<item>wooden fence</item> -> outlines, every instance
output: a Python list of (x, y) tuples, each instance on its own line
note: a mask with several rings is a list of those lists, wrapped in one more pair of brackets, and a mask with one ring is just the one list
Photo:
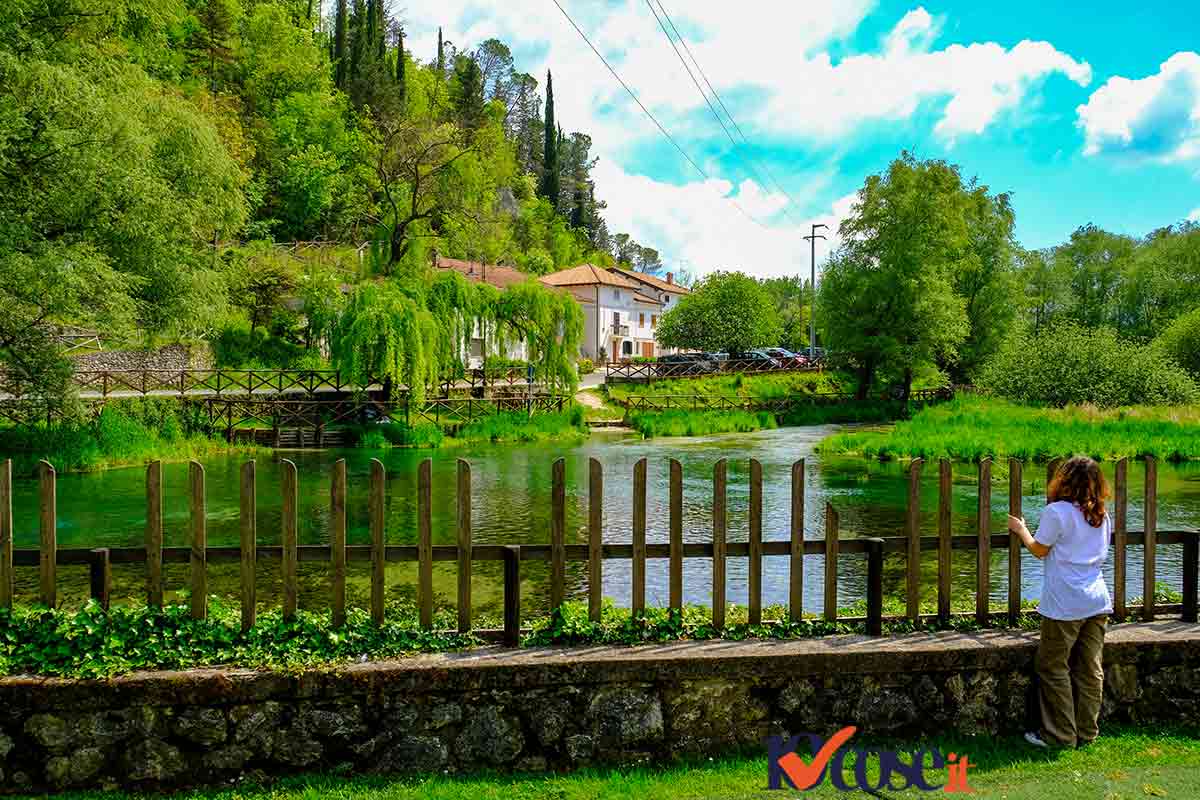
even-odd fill
[[(777, 413), (786, 413), (800, 406), (831, 406), (856, 402), (857, 398), (851, 393), (822, 392), (805, 394), (793, 394), (776, 398), (756, 398), (745, 396), (728, 396), (693, 394), (671, 395), (631, 395), (622, 402), (628, 412), (658, 412), (672, 410), (704, 411), (711, 410), (769, 411)], [(955, 391), (951, 386), (942, 388), (914, 390), (909, 395), (909, 402), (921, 404), (953, 399)], [(886, 401), (895, 399), (886, 393), (869, 399)]]
[(730, 359), (719, 361), (691, 362), (681, 361), (658, 361), (610, 363), (606, 365), (606, 380), (612, 382), (651, 382), (655, 380), (737, 373), (755, 374), (762, 373), (815, 372), (823, 369), (824, 361), (820, 358), (809, 361), (804, 355), (799, 360), (788, 363), (779, 363), (764, 359)]
[[(713, 626), (721, 629), (726, 619), (726, 563), (729, 558), (748, 558), (749, 622), (762, 622), (763, 558), (789, 558), (788, 619), (798, 622), (803, 614), (804, 560), (823, 556), (823, 618), (836, 621), (840, 555), (867, 554), (866, 628), (874, 635), (882, 633), (884, 556), (906, 558), (906, 619), (947, 621), (951, 616), (951, 550), (976, 551), (975, 617), (981, 623), (989, 620), (991, 549), (1008, 549), (1007, 619), (1013, 625), (1022, 613), (1020, 542), (1014, 534), (991, 532), (991, 459), (979, 463), (977, 531), (972, 535), (954, 535), (951, 530), (951, 463), (943, 459), (938, 465), (937, 537), (920, 537), (919, 488), (924, 461), (911, 461), (905, 535), (886, 538), (842, 538), (838, 511), (825, 503), (823, 539), (807, 539), (804, 523), (805, 493), (803, 459), (791, 466), (789, 539), (763, 542), (762, 466), (750, 460), (748, 542), (728, 542), (727, 461), (722, 459), (713, 466), (712, 542), (683, 542), (683, 470), (677, 459), (669, 461), (669, 542), (647, 544), (647, 459), (638, 460), (633, 469), (633, 517), (628, 545), (602, 542), (604, 475), (600, 462), (590, 459), (587, 484), (587, 544), (566, 544), (565, 461), (553, 461), (547, 544), (473, 544), (470, 463), (457, 461), (456, 545), (432, 544), (432, 461), (426, 458), (417, 469), (418, 544), (387, 545), (385, 525), (386, 468), (372, 459), (369, 480), (369, 546), (346, 546), (346, 464), (336, 461), (330, 477), (331, 545), (299, 545), (297, 539), (298, 490), (295, 464), (282, 460), (282, 545), (257, 544), (255, 461), (241, 467), (240, 547), (208, 547), (204, 467), (195, 461), (189, 465), (190, 547), (163, 547), (161, 462), (150, 463), (146, 470), (147, 521), (143, 548), (57, 549), (55, 471), (44, 461), (40, 469), (40, 548), (13, 551), (11, 461), (0, 466), (0, 607), (12, 606), (14, 567), (39, 567), (41, 603), (56, 605), (56, 565), (90, 564), (92, 595), (107, 608), (113, 563), (145, 563), (147, 602), (154, 607), (163, 604), (163, 563), (190, 564), (191, 615), (199, 620), (207, 615), (207, 563), (240, 562), (242, 625), (252, 627), (256, 614), (255, 573), (257, 559), (265, 557), (282, 560), (284, 616), (294, 616), (298, 606), (297, 562), (322, 560), (330, 565), (330, 607), (335, 623), (346, 619), (346, 562), (371, 562), (370, 612), (376, 623), (384, 620), (386, 563), (418, 562), (417, 594), (420, 626), (429, 629), (433, 621), (433, 562), (456, 561), (458, 630), (471, 631), (471, 567), (475, 561), (503, 561), (504, 631), (485, 632), (515, 646), (521, 629), (521, 563), (527, 561), (550, 561), (549, 605), (556, 608), (565, 598), (566, 562), (587, 562), (589, 617), (600, 620), (603, 562), (612, 559), (631, 559), (631, 607), (635, 614), (645, 611), (647, 559), (669, 560), (669, 608), (683, 608), (683, 559), (702, 558), (712, 563), (711, 605)], [(1114, 522), (1114, 616), (1119, 620), (1136, 611), (1148, 620), (1160, 613), (1180, 613), (1184, 621), (1196, 622), (1200, 531), (1157, 531), (1157, 464), (1149, 457), (1145, 462), (1145, 531), (1128, 531), (1128, 460), (1116, 464)], [(1158, 607), (1154, 597), (1157, 545), (1183, 545), (1183, 603)], [(923, 616), (919, 607), (921, 584), (920, 557), (925, 550), (937, 553), (937, 612)], [(1141, 547), (1144, 573), (1143, 606), (1129, 607), (1125, 593), (1127, 548)], [(1009, 510), (1021, 516), (1022, 463), (1009, 462)]]

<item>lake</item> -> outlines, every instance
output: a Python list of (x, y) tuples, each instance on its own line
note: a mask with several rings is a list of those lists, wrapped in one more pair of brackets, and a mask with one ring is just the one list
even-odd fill
[[(560, 455), (566, 459), (568, 542), (586, 543), (587, 459), (598, 458), (605, 470), (604, 541), (629, 543), (632, 512), (632, 470), (637, 459), (648, 457), (647, 541), (668, 541), (668, 458), (679, 458), (683, 468), (685, 541), (711, 541), (712, 465), (720, 458), (729, 459), (729, 542), (747, 540), (749, 458), (757, 458), (763, 465), (764, 540), (785, 540), (789, 537), (790, 469), (795, 459), (806, 458), (806, 537), (822, 539), (824, 503), (831, 502), (840, 513), (842, 537), (903, 535), (907, 486), (904, 464), (815, 455), (815, 445), (836, 427), (819, 426), (704, 437), (642, 440), (625, 433), (597, 433), (579, 445), (546, 444), (458, 447), (433, 451), (393, 450), (299, 451), (280, 453), (296, 463), (300, 482), (300, 543), (328, 543), (329, 468), (338, 457), (347, 459), (349, 544), (368, 544), (367, 487), (370, 458), (379, 456), (388, 469), (387, 539), (392, 545), (416, 542), (416, 469), (422, 458), (433, 459), (433, 527), (435, 544), (455, 544), (455, 459), (464, 458), (471, 462), (474, 541), (481, 543), (543, 543), (548, 542), (551, 464)], [(145, 522), (144, 470), (140, 467), (58, 476), (58, 545), (63, 548), (141, 546)], [(242, 458), (206, 459), (209, 546), (238, 545), (238, 472)], [(1200, 528), (1200, 464), (1162, 465), (1159, 471), (1159, 530)], [(164, 535), (167, 546), (187, 545), (187, 464), (164, 463)], [(278, 544), (280, 525), (279, 466), (269, 453), (258, 459), (258, 528), (261, 544)], [(37, 481), (21, 479), (14, 488), (15, 547), (37, 548)], [(955, 465), (953, 533), (974, 534), (976, 527), (975, 465)], [(500, 563), (476, 562), (472, 587), (477, 610), (500, 610)], [(839, 562), (839, 605), (847, 605), (864, 596), (865, 562), (861, 555), (843, 555)], [(703, 558), (684, 560), (685, 602), (710, 603), (711, 563)], [(525, 562), (523, 604), (527, 612), (545, 610), (549, 586), (546, 564)], [(788, 558), (766, 557), (763, 572), (764, 605), (787, 603)], [(303, 562), (301, 607), (321, 609), (328, 600), (325, 565)], [(604, 561), (604, 595), (619, 605), (629, 605), (630, 561)], [(956, 599), (974, 596), (975, 553), (953, 551), (953, 594)], [(937, 465), (927, 465), (922, 486), (922, 535), (936, 536)], [(1027, 466), (1023, 504), (1032, 528), (1044, 502), (1044, 466)], [(114, 598), (118, 600), (140, 598), (144, 579), (141, 566), (114, 566)], [(815, 613), (822, 606), (822, 558), (807, 557), (804, 608)], [(647, 604), (667, 605), (667, 561), (651, 560), (647, 567)], [(415, 566), (399, 563), (388, 567), (389, 598), (415, 596)], [(992, 532), (1005, 530), (1008, 480), (1000, 464), (994, 467)], [(747, 601), (747, 559), (730, 558), (727, 568), (729, 602)], [(233, 599), (237, 597), (237, 565), (210, 565), (210, 590)], [(1160, 546), (1158, 557), (1160, 581), (1180, 588), (1180, 547)], [(60, 568), (63, 602), (76, 602), (86, 596), (86, 569)], [(260, 560), (259, 601), (274, 604), (279, 588), (277, 560)], [(1130, 465), (1130, 530), (1142, 529), (1142, 466)], [(453, 604), (456, 569), (452, 563), (435, 564), (435, 588), (440, 600)], [(885, 593), (899, 598), (904, 592), (904, 558), (885, 558)], [(355, 563), (349, 569), (349, 601), (366, 606), (367, 565)], [(993, 552), (992, 597), (999, 603), (1006, 598), (1007, 552)], [(1025, 553), (1022, 573), (1024, 597), (1036, 598), (1040, 592), (1041, 564)], [(923, 606), (935, 602), (936, 553), (922, 556)], [(1141, 596), (1140, 549), (1129, 549), (1127, 596)], [(568, 593), (586, 597), (586, 564), (568, 563)], [(36, 595), (36, 569), (18, 570), (18, 597), (31, 601)], [(168, 565), (165, 575), (175, 590), (186, 584), (186, 565)]]

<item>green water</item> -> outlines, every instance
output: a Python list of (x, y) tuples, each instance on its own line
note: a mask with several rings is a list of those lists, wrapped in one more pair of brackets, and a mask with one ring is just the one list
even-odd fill
[[(416, 543), (416, 466), (427, 456), (433, 461), (433, 527), (435, 544), (455, 543), (455, 470), (458, 457), (471, 462), (474, 541), (478, 543), (543, 543), (548, 541), (551, 462), (560, 455), (566, 458), (568, 542), (586, 543), (587, 459), (598, 458), (605, 470), (604, 539), (616, 543), (630, 542), (633, 465), (639, 458), (648, 457), (648, 542), (666, 542), (668, 534), (668, 458), (681, 460), (684, 479), (684, 535), (686, 541), (711, 541), (712, 464), (722, 457), (729, 460), (729, 541), (747, 540), (748, 460), (755, 457), (764, 465), (764, 539), (783, 540), (789, 538), (790, 470), (795, 459), (806, 458), (806, 537), (822, 538), (824, 505), (831, 502), (840, 513), (842, 537), (902, 535), (907, 491), (904, 465), (815, 456), (813, 447), (834, 428), (823, 426), (682, 439), (644, 440), (603, 432), (578, 445), (483, 446), (432, 451), (310, 451), (285, 453), (299, 467), (301, 544), (328, 543), (329, 468), (338, 457), (347, 459), (349, 544), (367, 544), (367, 484), (370, 458), (381, 457), (387, 468), (387, 541), (395, 545)], [(140, 546), (145, 524), (144, 469), (134, 468), (58, 477), (58, 545), (63, 548)], [(206, 459), (209, 546), (238, 544), (238, 457)], [(1160, 530), (1200, 528), (1200, 468), (1199, 464), (1160, 466)], [(187, 545), (187, 464), (165, 464), (163, 508), (166, 545)], [(258, 465), (258, 530), (261, 543), (278, 544), (280, 525), (279, 466), (269, 454)], [(37, 482), (20, 480), (14, 498), (16, 548), (37, 547)], [(975, 467), (966, 463), (955, 468), (954, 533), (975, 533)], [(495, 611), (500, 605), (499, 563), (476, 562), (473, 586), (476, 608)], [(708, 605), (711, 595), (711, 561), (687, 558), (684, 567), (685, 601)], [(862, 597), (866, 566), (862, 556), (843, 555), (839, 564), (839, 602), (846, 605)], [(326, 565), (303, 562), (301, 604), (315, 610), (327, 603)], [(764, 563), (764, 603), (787, 603), (788, 559), (769, 556)], [(523, 564), (525, 610), (545, 610), (547, 571), (542, 563)], [(604, 561), (604, 594), (623, 606), (629, 603), (630, 562)], [(975, 583), (975, 553), (954, 551), (954, 597), (971, 598)], [(922, 483), (923, 534), (936, 535), (937, 474), (930, 466)], [(1030, 465), (1023, 491), (1027, 519), (1036, 522), (1044, 489), (1044, 468)], [(141, 566), (114, 566), (117, 599), (139, 598), (144, 579)], [(804, 604), (810, 612), (821, 609), (822, 558), (807, 557)], [(667, 604), (666, 560), (652, 560), (647, 567), (647, 603)], [(411, 564), (389, 566), (388, 597), (412, 597), (416, 579)], [(1008, 482), (997, 465), (992, 496), (992, 531), (1004, 530)], [(729, 559), (727, 593), (732, 602), (746, 602), (747, 560)], [(75, 601), (86, 593), (84, 568), (64, 568), (59, 574), (65, 601)], [(212, 565), (211, 591), (236, 598), (236, 565)], [(1158, 557), (1161, 580), (1179, 588), (1179, 547), (1163, 546)], [(1134, 464), (1130, 477), (1130, 529), (1141, 529), (1142, 466)], [(260, 601), (272, 603), (278, 590), (278, 561), (260, 561)], [(435, 565), (435, 589), (442, 601), (453, 604), (456, 577), (453, 563)], [(885, 559), (885, 591), (901, 596), (904, 584), (904, 558)], [(1041, 565), (1027, 555), (1023, 560), (1023, 595), (1030, 599), (1039, 596)], [(366, 604), (366, 565), (350, 565), (350, 602)], [(1006, 552), (992, 554), (993, 599), (1005, 597)], [(922, 558), (924, 601), (932, 604), (936, 573), (935, 555), (930, 551)], [(568, 564), (569, 592), (580, 598), (587, 590), (585, 564)], [(1129, 596), (1141, 595), (1140, 552), (1129, 550)], [(31, 601), (36, 594), (36, 569), (18, 572), (18, 592)], [(186, 583), (186, 565), (169, 565), (166, 580), (177, 589)]]

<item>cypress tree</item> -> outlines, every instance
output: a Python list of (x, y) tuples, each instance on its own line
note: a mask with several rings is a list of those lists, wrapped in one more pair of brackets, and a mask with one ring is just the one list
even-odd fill
[(336, 72), (335, 83), (339, 89), (345, 89), (347, 80), (347, 66), (346, 61), (348, 17), (347, 0), (338, 0), (335, 22), (334, 49), (334, 59), (336, 63)]
[(398, 33), (398, 43), (396, 59), (396, 80), (398, 88), (398, 96), (401, 103), (405, 100), (406, 88), (406, 73), (404, 43), (404, 29), (400, 27)]
[(547, 80), (544, 131), (544, 154), (542, 168), (542, 179), (539, 188), (539, 194), (557, 208), (560, 188), (558, 149), (559, 135), (554, 116), (554, 106), (552, 80), (551, 71), (547, 71)]
[[(376, 56), (378, 61), (383, 64), (386, 58), (386, 32), (387, 28), (386, 19), (386, 12), (384, 0), (376, 0), (376, 21), (375, 19), (377, 49)], [(384, 71), (386, 75), (386, 67)]]
[(357, 80), (361, 75), (363, 64), (363, 57), (366, 50), (367, 42), (366, 38), (368, 23), (366, 11), (363, 0), (354, 0), (353, 14), (351, 19), (352, 35), (350, 41), (350, 61), (349, 78), (352, 82)]
[(443, 41), (442, 28), (439, 26), (438, 33), (437, 60), (436, 61), (436, 72), (439, 82), (444, 78), (445, 72), (444, 45)]

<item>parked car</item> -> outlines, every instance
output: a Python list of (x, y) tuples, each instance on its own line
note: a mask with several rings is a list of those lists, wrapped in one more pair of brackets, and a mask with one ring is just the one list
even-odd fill
[(800, 354), (788, 350), (784, 348), (775, 347), (773, 348), (764, 348), (765, 353), (779, 362), (784, 368), (801, 368), (807, 365), (807, 358)]
[(743, 362), (743, 366), (748, 369), (764, 371), (781, 368), (781, 363), (763, 350), (756, 349), (744, 352), (738, 357), (738, 361)]
[(715, 364), (705, 353), (675, 353), (660, 356), (658, 360), (659, 367), (659, 374), (664, 376), (683, 375), (696, 375), (709, 373), (717, 369)]

